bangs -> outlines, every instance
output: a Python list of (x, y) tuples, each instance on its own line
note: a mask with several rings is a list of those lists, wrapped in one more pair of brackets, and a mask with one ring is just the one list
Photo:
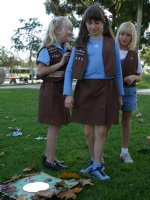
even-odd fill
[(89, 20), (100, 21), (104, 22), (104, 19), (102, 14), (98, 6), (96, 7), (91, 8), (88, 10), (87, 11), (85, 15), (84, 18), (85, 21)]
[(127, 33), (131, 35), (132, 35), (133, 29), (132, 31), (132, 27), (128, 26), (124, 26), (124, 28), (123, 26), (120, 32), (121, 33)]

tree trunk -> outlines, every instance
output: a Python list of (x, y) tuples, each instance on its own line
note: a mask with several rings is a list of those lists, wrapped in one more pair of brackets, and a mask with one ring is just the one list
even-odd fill
[(137, 20), (137, 42), (136, 49), (138, 52), (140, 44), (141, 30), (142, 19), (143, 5), (143, 0), (139, 0), (138, 5)]

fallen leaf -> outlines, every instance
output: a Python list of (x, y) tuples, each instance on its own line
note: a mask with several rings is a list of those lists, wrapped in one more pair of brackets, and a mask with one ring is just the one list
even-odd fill
[(79, 181), (82, 186), (89, 185), (94, 185), (91, 181), (91, 179), (80, 179)]
[(55, 186), (57, 188), (63, 187), (66, 188), (67, 187), (68, 189), (68, 186), (64, 180), (60, 180), (62, 181), (56, 183)]
[(44, 197), (51, 198), (54, 194), (54, 192), (53, 192), (48, 189), (49, 190), (45, 190), (37, 192), (36, 191), (36, 195)]
[(15, 186), (12, 186), (8, 184), (6, 188), (4, 189), (3, 187), (3, 192), (8, 193), (17, 192), (17, 190)]
[(58, 198), (63, 199), (65, 198), (66, 200), (69, 199), (75, 199), (76, 198), (76, 194), (71, 192), (70, 190), (65, 190), (67, 191), (63, 191), (58, 194), (57, 195)]
[(144, 120), (142, 119), (137, 119), (141, 122), (144, 122)]
[(76, 193), (78, 193), (83, 189), (78, 187), (76, 188), (71, 189), (70, 188), (71, 192)]
[(4, 182), (4, 184), (7, 183), (20, 179), (19, 178), (23, 175), (19, 174), (21, 175), (16, 175), (12, 177), (8, 180)]
[(143, 114), (139, 113), (134, 116), (138, 117), (143, 116), (141, 115)]
[(31, 165), (33, 166), (29, 166), (24, 169), (23, 168), (23, 172), (30, 171), (38, 167), (36, 166), (38, 165)]
[(0, 151), (0, 157), (4, 155), (4, 152)]
[(20, 197), (15, 200), (27, 200), (27, 197), (21, 196)]
[(64, 173), (60, 173), (58, 176), (58, 178), (63, 178), (61, 179), (66, 178), (75, 178), (79, 179), (80, 178), (79, 174), (70, 172), (62, 172)]
[(23, 174), (22, 177), (27, 177), (34, 176), (40, 174), (40, 172), (35, 172), (37, 173), (27, 174)]

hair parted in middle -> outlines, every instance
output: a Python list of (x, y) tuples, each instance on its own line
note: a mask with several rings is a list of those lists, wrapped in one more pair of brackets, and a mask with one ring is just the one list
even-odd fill
[(104, 12), (99, 3), (95, 3), (87, 7), (87, 8), (84, 13), (82, 17), (81, 23), (80, 24), (79, 33), (77, 38), (75, 42), (75, 46), (85, 46), (87, 43), (89, 39), (89, 33), (86, 26), (86, 22), (89, 20), (100, 21), (104, 24), (103, 36), (111, 37), (114, 38), (114, 35), (108, 19)]
[(66, 25), (71, 31), (73, 30), (73, 26), (72, 23), (67, 17), (63, 16), (57, 16), (53, 18), (49, 23), (48, 28), (46, 32), (45, 37), (43, 40), (42, 47), (48, 45), (54, 45), (58, 42), (55, 34), (56, 29), (60, 28), (62, 29), (62, 33)]
[(120, 46), (119, 35), (121, 33), (126, 33), (131, 34), (131, 37), (132, 39), (128, 47), (130, 51), (131, 50), (135, 49), (137, 42), (137, 33), (135, 25), (131, 22), (125, 22), (121, 24), (118, 29), (116, 36), (116, 39), (118, 42)]

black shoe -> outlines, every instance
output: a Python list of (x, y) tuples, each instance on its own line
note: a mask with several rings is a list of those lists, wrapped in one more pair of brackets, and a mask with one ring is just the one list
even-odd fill
[[(54, 161), (61, 163), (59, 164), (64, 164), (64, 161), (63, 160), (59, 160), (55, 159)], [(48, 157), (44, 155), (42, 161), (46, 160), (47, 158)]]
[(43, 165), (48, 168), (56, 170), (60, 171), (58, 170), (64, 170), (68, 169), (68, 166), (63, 165), (56, 161), (55, 161), (52, 163), (50, 163), (45, 160), (43, 160)]

